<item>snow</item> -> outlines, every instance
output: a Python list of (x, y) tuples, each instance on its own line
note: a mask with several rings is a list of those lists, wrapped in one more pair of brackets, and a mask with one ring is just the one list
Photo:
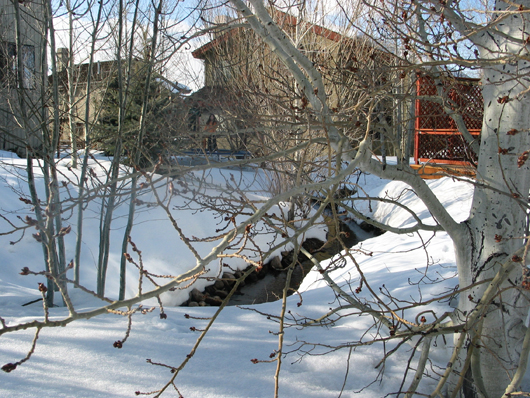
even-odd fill
[[(10, 373), (0, 372), (0, 397), (135, 397), (135, 391), (147, 392), (161, 389), (174, 376), (167, 367), (152, 365), (149, 361), (177, 368), (191, 351), (200, 333), (189, 328), (204, 329), (217, 307), (175, 307), (187, 298), (187, 290), (164, 295), (166, 319), (160, 319), (158, 310), (134, 316), (130, 335), (121, 349), (113, 348), (113, 342), (124, 339), (127, 328), (127, 317), (111, 314), (73, 322), (65, 327), (42, 329), (33, 357)], [(353, 350), (331, 350), (326, 348), (354, 341), (367, 341), (376, 334), (371, 317), (355, 315), (342, 318), (328, 325), (303, 328), (290, 325), (293, 319), (316, 319), (336, 305), (337, 299), (318, 271), (311, 271), (300, 288), (301, 294), (289, 297), (284, 351), (289, 353), (283, 358), (279, 387), (280, 397), (338, 397), (345, 382), (342, 397), (377, 397), (398, 391), (415, 341), (411, 342), (381, 363), (385, 351), (395, 346), (395, 342), (362, 346)], [(262, 314), (279, 315), (281, 301), (240, 308), (228, 307), (223, 310), (195, 354), (173, 382), (185, 398), (244, 398), (273, 396), (276, 362), (266, 362), (278, 346), (278, 323)], [(359, 284), (358, 267), (364, 273), (373, 291), (382, 296), (388, 291), (402, 300), (412, 302), (445, 294), (457, 284), (452, 243), (445, 232), (400, 235), (388, 233), (362, 242), (350, 250), (352, 257), (330, 274), (342, 287), (350, 281), (353, 291)], [(236, 179), (243, 193), (266, 204), (270, 189), (259, 171), (220, 168), (178, 176), (174, 184), (180, 191), (171, 203), (173, 214), (188, 236), (207, 237), (227, 224), (222, 215), (187, 206), (190, 194), (223, 192), (220, 197), (236, 200), (241, 195), (228, 188)], [(19, 275), (24, 265), (37, 272), (42, 269), (42, 249), (29, 231), (0, 236), (2, 271), (0, 278), (0, 316), (10, 325), (42, 318), (42, 303), (20, 306), (41, 296), (36, 287), (43, 277)], [(131, 237), (141, 251), (145, 266), (154, 273), (176, 275), (195, 266), (195, 261), (160, 207), (141, 205)], [(23, 173), (24, 161), (1, 151), (0, 186), (0, 213), (18, 226), (31, 209), (18, 198), (27, 193)], [(468, 217), (472, 193), (472, 185), (445, 178), (427, 182), (451, 214), (460, 222)], [(84, 222), (82, 282), (93, 288), (98, 244), (98, 198), (88, 205)], [(359, 179), (364, 191), (371, 196), (401, 197), (404, 203), (417, 212), (425, 223), (432, 223), (431, 215), (402, 183), (385, 181), (369, 175)], [(33, 330), (5, 334), (0, 336), (0, 365), (17, 361), (25, 357), (31, 345)], [(384, 203), (363, 203), (359, 207), (371, 217), (394, 226), (411, 226), (414, 222), (410, 214)], [(112, 297), (117, 293), (121, 240), (113, 241), (106, 292)], [(437, 366), (447, 362), (451, 344), (438, 338), (432, 352), (433, 367), (427, 370), (431, 375)], [(94, 309), (100, 302), (71, 287), (72, 298), (79, 311)], [(123, 200), (116, 212), (113, 237), (117, 237), (125, 224), (128, 205)], [(110, 161), (99, 154), (89, 161), (95, 172), (102, 180)], [(450, 309), (446, 302), (432, 302), (426, 315), (429, 322)], [(132, 267), (128, 271), (127, 296), (136, 295), (137, 280)], [(64, 307), (50, 309), (50, 319), (60, 319), (69, 316)], [(59, 163), (64, 179), (74, 178), (75, 171), (69, 170), (66, 158)], [(256, 246), (271, 244), (273, 234), (256, 234)], [(209, 254), (216, 242), (202, 242), (197, 245), (200, 255)], [(305, 236), (323, 238), (326, 229), (318, 226), (307, 231)], [(66, 235), (67, 258), (72, 258), (75, 234)], [(435, 379), (425, 377), (418, 391), (428, 392), (435, 384)], [(418, 310), (412, 308), (399, 315), (413, 322)], [(153, 194), (147, 190), (139, 198), (145, 203), (154, 203)], [(75, 230), (75, 215), (73, 211), (64, 222)], [(372, 298), (366, 285), (358, 297), (367, 301)], [(244, 268), (245, 261), (228, 259), (232, 267)], [(180, 396), (171, 385), (163, 396)], [(203, 182), (202, 191), (191, 188), (198, 180)], [(286, 207), (272, 207), (269, 213), (286, 211)], [(3, 220), (0, 232), (8, 231), (11, 227)], [(212, 264), (209, 277), (221, 272)], [(195, 283), (200, 288), (207, 284), (202, 278)], [(160, 179), (158, 192), (167, 193)], [(252, 359), (264, 361), (253, 365)], [(40, 179), (39, 190), (45, 189)]]

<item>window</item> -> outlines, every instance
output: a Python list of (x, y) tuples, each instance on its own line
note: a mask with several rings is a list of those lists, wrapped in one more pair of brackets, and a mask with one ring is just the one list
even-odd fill
[(23, 87), (33, 89), (35, 88), (35, 50), (34, 46), (27, 45), (23, 45), (22, 52), (23, 76)]
[(13, 88), (18, 87), (17, 83), (17, 55), (22, 57), (22, 71), (23, 87), (29, 89), (35, 89), (35, 47), (30, 45), (23, 45), (20, 54), (17, 50), (17, 47), (15, 43), (5, 42), (0, 42), (0, 85), (4, 87)]
[(4, 43), (0, 43), (0, 81), (3, 87), (9, 86), (9, 82), (16, 81), (14, 80), (15, 76), (16, 54), (16, 45), (13, 43), (2, 42)]

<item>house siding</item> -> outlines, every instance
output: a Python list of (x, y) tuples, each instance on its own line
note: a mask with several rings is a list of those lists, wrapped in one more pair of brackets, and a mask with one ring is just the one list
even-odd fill
[[(321, 73), (325, 86), (328, 103), (334, 112), (338, 128), (342, 125), (352, 124), (352, 117), (366, 109), (355, 109), (367, 88), (378, 88), (390, 80), (390, 67), (395, 58), (383, 51), (365, 37), (349, 38), (325, 28), (304, 21), (298, 22), (296, 18), (280, 12), (275, 12), (275, 20), (290, 37), (296, 47), (302, 51)], [(223, 87), (234, 92), (249, 96), (257, 113), (263, 111), (259, 104), (272, 99), (269, 103), (273, 103), (270, 113), (280, 112), (293, 123), (299, 122), (299, 118), (310, 108), (303, 92), (287, 69), (278, 58), (256, 35), (251, 29), (235, 27), (220, 37), (216, 38), (193, 52), (193, 56), (205, 62), (205, 87)], [(392, 104), (382, 101), (376, 108), (379, 113), (384, 109), (391, 109)], [(259, 142), (250, 150), (262, 150)], [(350, 135), (348, 128), (344, 127), (345, 134)], [(252, 116), (253, 112), (250, 107), (247, 112)], [(359, 138), (353, 136), (349, 137), (354, 141)], [(221, 133), (228, 129), (219, 128)]]
[[(15, 151), (21, 155), (25, 155), (27, 147), (36, 152), (42, 145), (41, 126), (46, 117), (44, 108), (39, 101), (42, 92), (43, 76), (46, 72), (46, 65), (42, 65), (42, 38), (43, 32), (42, 21), (44, 13), (43, 3), (36, 1), (24, 1), (18, 3), (20, 21), (19, 27), (21, 50), (17, 45), (16, 33), (17, 29), (15, 6), (10, 0), (0, 0), (0, 34), (2, 77), (0, 84), (0, 149)], [(23, 88), (19, 86), (15, 80), (17, 60), (19, 56), (23, 56)]]

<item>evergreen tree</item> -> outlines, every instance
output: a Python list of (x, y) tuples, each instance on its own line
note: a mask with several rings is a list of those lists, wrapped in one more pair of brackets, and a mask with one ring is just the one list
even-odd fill
[[(144, 139), (138, 148), (137, 137), (139, 130), (146, 80), (146, 69), (138, 62), (134, 64), (134, 70), (128, 86), (121, 84), (117, 72), (108, 85), (101, 104), (101, 114), (96, 125), (95, 140), (97, 148), (104, 151), (108, 155), (112, 156), (116, 155), (116, 149), (119, 141), (124, 149), (123, 153), (127, 159), (132, 159), (131, 155), (138, 150), (141, 154), (140, 166), (146, 166), (157, 160), (158, 155), (165, 146), (169, 134), (160, 128), (159, 119), (165, 118), (167, 109), (171, 106), (171, 99), (175, 95), (164, 83), (162, 79), (151, 79), (148, 89), (146, 127), (147, 132)], [(120, 89), (127, 93), (124, 118), (120, 129), (119, 123), (119, 107)]]

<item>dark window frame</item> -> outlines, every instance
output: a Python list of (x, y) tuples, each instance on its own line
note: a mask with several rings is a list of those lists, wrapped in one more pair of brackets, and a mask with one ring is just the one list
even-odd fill
[(17, 47), (15, 43), (11, 42), (0, 42), (0, 86), (7, 88), (19, 88), (18, 84), (17, 69), (18, 61), (17, 56), (22, 55), (23, 79), (23, 88), (28, 89), (36, 89), (35, 78), (35, 63), (36, 59), (35, 54), (35, 46), (31, 45), (22, 45), (22, 52), (17, 51)]

